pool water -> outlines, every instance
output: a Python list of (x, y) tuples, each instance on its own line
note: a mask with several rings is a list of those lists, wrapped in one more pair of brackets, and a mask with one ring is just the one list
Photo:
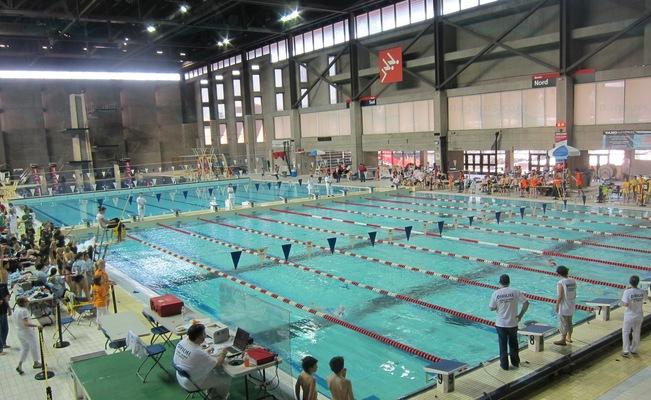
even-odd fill
[[(329, 395), (325, 381), (329, 373), (328, 360), (335, 355), (344, 355), (356, 398), (394, 399), (425, 387), (423, 368), (425, 359), (283, 302), (282, 297), (331, 315), (342, 311), (342, 321), (444, 359), (455, 359), (475, 366), (498, 355), (497, 338), (494, 327), (467, 319), (466, 315), (494, 321), (488, 303), (493, 289), (481, 285), (497, 285), (500, 274), (509, 273), (512, 285), (528, 294), (555, 299), (558, 277), (544, 273), (556, 270), (552, 263), (568, 265), (571, 274), (594, 280), (598, 283), (578, 282), (578, 304), (596, 297), (620, 297), (622, 289), (608, 284), (626, 284), (630, 275), (643, 273), (651, 266), (649, 254), (643, 252), (651, 239), (651, 225), (646, 214), (631, 210), (612, 216), (582, 214), (587, 211), (610, 212), (596, 207), (568, 206), (568, 211), (549, 207), (543, 220), (541, 204), (519, 200), (491, 200), (441, 194), (419, 193), (410, 198), (392, 193), (380, 195), (365, 195), (320, 202), (319, 208), (306, 204), (248, 211), (247, 215), (211, 216), (187, 222), (175, 221), (152, 228), (130, 230), (132, 239), (111, 247), (107, 259), (109, 265), (156, 292), (176, 294), (189, 305), (223, 321), (250, 330), (255, 340), (277, 351), (284, 358), (283, 369), (295, 376), (300, 372), (300, 359), (309, 354), (320, 360), (317, 378), (320, 392)], [(557, 325), (553, 302), (534, 300), (523, 320)], [(264, 289), (267, 294), (213, 274), (193, 264), (149, 247), (155, 245)], [(365, 285), (464, 313), (456, 316), (367, 289)], [(557, 239), (577, 239), (621, 247), (617, 249), (568, 243), (551, 239), (533, 239), (508, 233), (534, 233)], [(305, 270), (247, 253), (265, 247), (269, 257), (284, 258), (283, 244), (291, 244), (289, 259)], [(79, 216), (72, 210), (62, 207), (56, 215), (45, 202), (40, 207), (63, 219)], [(606, 236), (556, 228), (569, 227), (636, 236)], [(473, 227), (494, 229), (488, 232), (470, 228), (467, 217), (479, 215), (477, 208), (489, 217), (473, 223)], [(532, 270), (508, 269), (492, 261), (529, 266)], [(574, 320), (577, 324), (591, 317), (589, 312), (577, 310)], [(481, 259), (485, 262), (437, 254), (437, 250)], [(236, 269), (230, 252), (243, 248), (243, 252)], [(438, 221), (443, 221), (443, 238), (424, 234), (438, 231)], [(187, 195), (174, 199), (198, 203), (202, 197)], [(500, 210), (505, 215), (499, 224), (489, 216)], [(336, 238), (335, 253), (328, 251), (328, 238)], [(473, 283), (460, 283), (439, 275), (465, 278)], [(369, 232), (378, 232), (375, 246), (367, 238)], [(414, 229), (408, 242), (403, 229), (408, 225)], [(630, 228), (611, 224), (624, 221), (638, 226)], [(165, 207), (184, 207), (168, 198)], [(626, 267), (605, 264), (601, 261), (621, 261)], [(554, 251), (554, 256), (540, 255), (539, 250)], [(423, 211), (452, 214), (443, 218)], [(518, 214), (521, 204), (527, 207), (523, 218)], [(524, 250), (496, 246), (496, 244), (515, 246)], [(458, 241), (457, 237), (481, 242)], [(408, 243), (417, 249), (399, 247)], [(551, 217), (574, 219), (565, 222)], [(269, 291), (281, 298), (270, 298)], [(596, 221), (587, 224), (579, 219)]]
[[(94, 223), (99, 204), (106, 206), (106, 217), (111, 218), (130, 218), (138, 214), (136, 200), (140, 193), (146, 200), (145, 217), (172, 214), (177, 211), (181, 212), (207, 210), (212, 196), (215, 197), (220, 208), (224, 208), (225, 201), (228, 197), (227, 188), (229, 184), (233, 185), (235, 192), (234, 202), (237, 207), (246, 201), (258, 204), (281, 201), (285, 199), (308, 198), (307, 184), (283, 181), (255, 181), (247, 178), (238, 179), (142, 188), (117, 190), (108, 190), (79, 194), (19, 199), (12, 202), (16, 204), (29, 206), (35, 213), (39, 220), (49, 220), (60, 226), (82, 225), (88, 222)], [(342, 185), (333, 185), (333, 193), (368, 191), (367, 189)], [(326, 193), (325, 185), (316, 184), (312, 192), (323, 197)]]

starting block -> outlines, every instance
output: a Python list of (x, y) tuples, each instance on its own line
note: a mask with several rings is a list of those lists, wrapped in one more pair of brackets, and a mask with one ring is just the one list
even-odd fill
[(430, 364), (424, 367), (426, 378), (426, 383), (436, 378), (437, 388), (441, 393), (448, 393), (454, 391), (455, 375), (467, 369), (467, 364), (454, 360), (441, 360), (441, 361)]
[(610, 309), (618, 305), (619, 305), (619, 299), (605, 298), (598, 298), (593, 300), (586, 302), (586, 305), (592, 307), (596, 309), (596, 315), (600, 321), (608, 321), (610, 318)]
[(518, 334), (528, 336), (528, 347), (530, 351), (536, 352), (540, 352), (544, 351), (544, 336), (549, 333), (550, 333), (556, 329), (552, 326), (546, 325), (535, 324), (531, 324), (523, 328), (518, 330)]

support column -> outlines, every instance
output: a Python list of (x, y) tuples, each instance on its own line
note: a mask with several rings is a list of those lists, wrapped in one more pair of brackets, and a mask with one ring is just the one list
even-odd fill
[[(643, 58), (643, 64), (647, 65), (651, 64), (651, 24), (645, 24), (644, 28), (643, 39), (644, 37), (643, 46), (644, 51)], [(645, 7), (647, 10), (651, 9), (651, 0), (645, 0)]]
[(355, 169), (364, 160), (363, 153), (362, 133), (363, 129), (362, 120), (362, 112), (359, 97), (363, 94), (359, 92), (359, 79), (358, 50), (357, 41), (353, 38), (355, 30), (355, 16), (350, 14), (348, 20), (348, 26), (351, 37), (349, 43), (349, 48), (351, 87), (350, 120), (351, 128), (351, 168)]
[[(290, 122), (290, 127), (291, 137), (294, 141), (294, 149), (302, 148), (301, 132), (300, 117), (300, 113), (298, 109), (291, 109), (289, 114)], [(303, 163), (298, 154), (294, 154), (295, 159), (294, 159), (298, 175), (312, 172), (311, 170), (304, 168)]]
[(241, 54), (242, 60), (241, 87), (242, 91), (242, 99), (244, 120), (245, 140), (246, 156), (247, 166), (249, 170), (256, 171), (256, 154), (255, 150), (256, 140), (255, 119), (253, 115), (253, 98), (251, 94), (251, 80), (248, 60), (246, 58), (246, 51)]
[(448, 102), (447, 93), (444, 89), (443, 91), (435, 91), (433, 101), (434, 132), (440, 136), (437, 136), (436, 151), (437, 149), (436, 158), (436, 162), (440, 169), (444, 171), (447, 169), (447, 148), (448, 126)]

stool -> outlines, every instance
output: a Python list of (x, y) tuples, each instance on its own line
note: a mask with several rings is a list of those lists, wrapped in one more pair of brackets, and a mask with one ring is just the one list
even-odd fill
[(463, 370), (467, 369), (467, 364), (454, 360), (440, 360), (440, 361), (430, 364), (424, 367), (426, 378), (426, 382), (433, 380), (429, 377), (436, 375), (437, 389), (443, 393), (448, 393), (454, 391), (455, 375)]
[(647, 296), (650, 300), (651, 298), (651, 276), (647, 276), (640, 279), (640, 284), (643, 285), (647, 286), (648, 294)]
[(605, 298), (598, 298), (593, 300), (586, 302), (586, 305), (597, 309), (596, 315), (597, 315), (599, 320), (604, 321), (608, 321), (610, 318), (610, 309), (618, 305), (619, 303), (619, 299)]
[(530, 351), (537, 352), (542, 352), (544, 349), (544, 336), (549, 333), (550, 333), (556, 329), (552, 326), (537, 324), (531, 324), (523, 328), (518, 330), (518, 334), (528, 336), (528, 347)]

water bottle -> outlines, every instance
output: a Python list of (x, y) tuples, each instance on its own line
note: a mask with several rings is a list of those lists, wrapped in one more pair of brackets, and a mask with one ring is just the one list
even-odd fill
[(189, 321), (187, 309), (185, 306), (182, 306), (181, 312), (182, 318), (185, 324), (186, 323)]

